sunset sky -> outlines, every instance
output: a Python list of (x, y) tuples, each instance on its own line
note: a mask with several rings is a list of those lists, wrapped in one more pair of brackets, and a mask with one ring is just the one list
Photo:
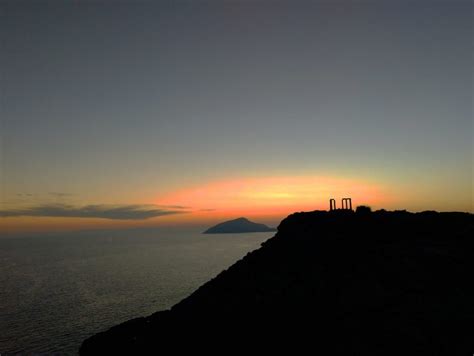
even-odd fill
[(99, 1), (3, 1), (0, 6), (1, 65), (0, 146), (0, 232), (40, 232), (56, 230), (158, 226), (205, 225), (241, 216), (274, 225), (293, 211), (328, 209), (328, 198), (352, 197), (354, 205), (366, 204), (378, 209), (473, 211), (472, 2), (467, 0), (433, 1), (344, 0), (332, 1), (195, 1), (131, 2)]

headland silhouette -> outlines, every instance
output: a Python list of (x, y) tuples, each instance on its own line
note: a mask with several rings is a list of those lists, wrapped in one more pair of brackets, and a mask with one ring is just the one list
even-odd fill
[(165, 354), (182, 351), (221, 353), (240, 351), (281, 352), (322, 354), (369, 355), (446, 355), (471, 354), (474, 349), (474, 285), (470, 271), (474, 270), (474, 215), (467, 213), (410, 212), (381, 210), (373, 212), (369, 207), (362, 206), (353, 211), (350, 202), (345, 208), (292, 214), (282, 221), (275, 236), (263, 243), (261, 248), (250, 253), (170, 309), (126, 322), (86, 339), (79, 350), (81, 355), (120, 353), (142, 353)]

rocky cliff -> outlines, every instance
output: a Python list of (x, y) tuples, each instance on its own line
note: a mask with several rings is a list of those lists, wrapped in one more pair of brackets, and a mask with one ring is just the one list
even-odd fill
[(224, 354), (234, 351), (263, 350), (269, 352), (289, 350), (294, 354), (308, 350), (314, 354), (385, 355), (389, 354), (470, 355), (474, 350), (474, 284), (471, 279), (474, 266), (473, 214), (427, 212), (423, 213), (387, 212), (316, 211), (294, 214), (282, 221), (275, 236), (200, 288), (168, 311), (158, 312), (150, 316), (132, 320), (85, 340), (80, 350), (81, 355), (119, 353), (167, 353), (171, 350), (213, 351)]

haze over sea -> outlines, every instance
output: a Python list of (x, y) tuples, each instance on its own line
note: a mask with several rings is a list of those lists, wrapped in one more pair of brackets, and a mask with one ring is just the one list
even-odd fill
[(7, 237), (0, 239), (0, 353), (25, 352), (57, 352), (63, 354), (76, 354), (81, 342), (87, 337), (122, 322), (168, 308), (190, 294), (203, 283), (209, 280), (251, 251), (259, 247), (262, 242), (274, 235), (274, 232), (260, 233), (205, 235), (198, 229), (169, 228), (165, 229), (140, 229), (116, 231), (94, 231), (61, 233), (38, 236)]

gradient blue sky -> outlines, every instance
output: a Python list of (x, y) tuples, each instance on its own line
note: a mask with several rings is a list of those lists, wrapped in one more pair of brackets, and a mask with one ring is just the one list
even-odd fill
[(4, 213), (19, 207), (66, 203), (78, 209), (88, 204), (154, 204), (177, 190), (224, 181), (259, 177), (326, 176), (372, 182), (385, 188), (395, 200), (375, 199), (378, 207), (472, 211), (473, 135), (472, 116), (472, 2), (463, 0), (437, 1), (195, 1), (116, 2), (112, 1), (2, 1), (0, 27), (2, 44), (1, 145), (1, 209)]

